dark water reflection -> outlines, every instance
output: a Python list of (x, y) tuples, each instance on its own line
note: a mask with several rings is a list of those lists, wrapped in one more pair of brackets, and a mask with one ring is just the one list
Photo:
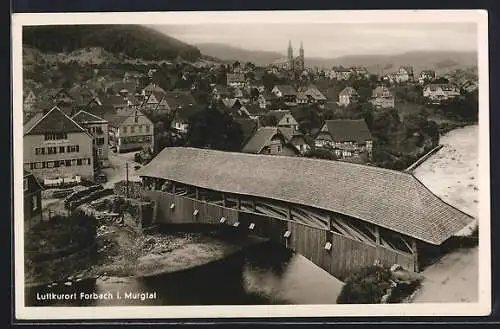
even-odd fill
[[(293, 253), (282, 247), (269, 242), (253, 247), (222, 260), (190, 270), (147, 278), (115, 278), (81, 281), (68, 286), (61, 283), (55, 287), (27, 288), (26, 293), (26, 305), (31, 306), (85, 306), (120, 305), (247, 305), (270, 304), (334, 304), (341, 288), (342, 283), (301, 256)], [(57, 301), (37, 300), (37, 296), (42, 297), (45, 292), (76, 294), (75, 300)], [(156, 293), (156, 298), (143, 300), (124, 299), (126, 292), (135, 293)], [(80, 298), (82, 292), (112, 295), (113, 299), (88, 300)], [(117, 300), (118, 294), (123, 298)]]

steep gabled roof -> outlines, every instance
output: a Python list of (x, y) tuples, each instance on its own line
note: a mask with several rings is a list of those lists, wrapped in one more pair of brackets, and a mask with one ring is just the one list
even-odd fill
[(348, 141), (355, 142), (363, 142), (372, 140), (371, 134), (364, 120), (362, 119), (360, 120), (326, 120), (324, 127), (322, 130), (323, 132), (325, 127), (327, 131), (331, 136), (333, 141), (340, 142)]
[(277, 88), (284, 96), (296, 96), (297, 94), (297, 92), (293, 86), (289, 85), (277, 85), (273, 88)]
[(257, 130), (242, 149), (242, 153), (252, 153), (257, 154), (261, 152), (264, 147), (268, 146), (274, 136), (278, 135), (282, 138), (285, 143), (288, 142), (282, 132), (278, 128), (274, 127), (262, 127)]
[(447, 204), (436, 196), (411, 174), (370, 166), (337, 161), (292, 157), (225, 152), (215, 150), (177, 147), (164, 149), (147, 165), (138, 170), (138, 176), (155, 177), (222, 192), (272, 199), (322, 209), (352, 217), (434, 245), (439, 245), (474, 221), (472, 217)]
[(81, 124), (102, 123), (106, 123), (107, 121), (100, 117), (91, 113), (81, 110), (72, 117), (72, 119), (76, 122)]
[(56, 106), (55, 106), (35, 123), (29, 128), (25, 131), (24, 135), (41, 135), (49, 133), (61, 133), (82, 132), (86, 132), (86, 130), (73, 120), (60, 109)]
[(352, 96), (356, 96), (357, 94), (356, 90), (352, 87), (349, 86), (345, 88), (338, 94), (341, 95), (346, 95), (350, 97)]

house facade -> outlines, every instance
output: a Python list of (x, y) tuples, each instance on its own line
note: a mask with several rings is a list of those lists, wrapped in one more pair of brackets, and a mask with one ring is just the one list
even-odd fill
[(435, 71), (431, 70), (424, 70), (420, 72), (418, 80), (419, 84), (423, 85), (432, 81), (436, 78), (436, 76)]
[(98, 167), (104, 168), (109, 166), (109, 162), (108, 158), (109, 152), (109, 143), (108, 122), (105, 120), (95, 115), (85, 111), (80, 111), (71, 118), (85, 129), (92, 135), (93, 139), (94, 158), (97, 163), (95, 164), (100, 166)]
[(383, 109), (386, 108), (394, 108), (395, 106), (395, 99), (391, 91), (387, 87), (383, 86), (378, 86), (373, 90), (372, 95), (370, 102), (375, 108)]
[(356, 90), (354, 88), (350, 87), (345, 87), (339, 94), (339, 98), (338, 105), (343, 106), (347, 106), (351, 104), (356, 103), (358, 99), (358, 94)]
[(332, 149), (338, 158), (346, 158), (365, 153), (370, 157), (372, 156), (373, 142), (371, 134), (364, 120), (326, 120), (318, 135), (315, 140), (315, 147)]
[(35, 177), (41, 181), (59, 179), (70, 180), (82, 178), (93, 180), (94, 169), (93, 154), (93, 138), (86, 130), (57, 107), (54, 107), (46, 114), (38, 120), (31, 121), (24, 126), (23, 147), (24, 158), (23, 156), (24, 169), (31, 171)]
[(328, 73), (328, 77), (332, 80), (337, 80), (341, 81), (345, 80), (349, 80), (353, 74), (353, 72), (351, 69), (345, 68), (332, 68)]
[(296, 103), (296, 100), (297, 92), (293, 86), (289, 85), (277, 85), (273, 87), (272, 92), (276, 97), (283, 100), (287, 103)]
[(267, 115), (271, 117), (274, 117), (276, 122), (276, 126), (279, 128), (291, 128), (295, 131), (298, 130), (298, 123), (289, 110), (275, 110), (273, 111), (269, 111)]
[(24, 207), (24, 232), (28, 231), (35, 226), (39, 224), (42, 220), (42, 215), (41, 194), (42, 188), (32, 173), (24, 169), (23, 174), (23, 185)]
[(154, 126), (151, 120), (139, 110), (130, 110), (119, 115), (115, 114), (109, 115), (103, 118), (109, 122), (109, 136), (110, 144), (116, 147), (116, 151), (119, 153), (134, 151), (144, 149), (153, 150), (154, 146)]
[(460, 90), (455, 86), (451, 84), (429, 84), (424, 87), (423, 92), (423, 97), (424, 97), (434, 102), (439, 102), (454, 98), (460, 95)]
[(227, 86), (236, 88), (241, 88), (245, 86), (245, 80), (246, 82), (245, 75), (242, 73), (227, 73), (226, 77), (227, 85)]
[(413, 68), (410, 66), (403, 66), (399, 68), (399, 69), (396, 73), (395, 78), (396, 82), (401, 83), (412, 82), (414, 81), (414, 77)]
[(26, 113), (31, 113), (35, 111), (36, 110), (35, 105), (37, 100), (36, 96), (32, 90), (29, 90), (27, 93), (26, 97), (24, 98), (23, 105), (23, 111)]

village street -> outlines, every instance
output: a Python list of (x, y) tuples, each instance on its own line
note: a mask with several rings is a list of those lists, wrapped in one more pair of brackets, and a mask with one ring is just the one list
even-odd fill
[[(432, 191), (446, 202), (471, 215), (478, 218), (478, 132), (478, 126), (470, 126), (454, 130), (442, 137), (440, 142), (444, 147), (415, 170), (415, 176), (420, 180)], [(468, 249), (460, 249), (447, 254), (436, 263), (423, 270), (421, 274), (425, 277), (422, 288), (412, 301), (416, 303), (433, 302), (476, 302), (478, 298), (478, 247)], [(469, 235), (473, 226), (470, 225), (456, 235)]]
[(114, 153), (110, 151), (109, 154), (109, 167), (102, 170), (107, 176), (107, 181), (104, 185), (105, 188), (112, 188), (114, 184), (118, 182), (126, 179), (126, 163), (128, 163), (129, 177), (129, 181), (140, 181), (140, 177), (136, 175), (136, 171), (135, 167), (141, 165), (134, 161), (134, 154), (137, 152), (121, 153)]

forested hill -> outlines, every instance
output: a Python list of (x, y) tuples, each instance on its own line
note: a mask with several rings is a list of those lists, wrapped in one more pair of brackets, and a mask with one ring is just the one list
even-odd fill
[(185, 60), (194, 61), (201, 57), (200, 49), (146, 27), (134, 25), (73, 25), (69, 26), (29, 26), (23, 28), (23, 46), (34, 48), (46, 53), (52, 53), (71, 52), (82, 48), (99, 47), (115, 55), (124, 55), (130, 58), (140, 58), (146, 60), (163, 60), (174, 59), (179, 56)]

